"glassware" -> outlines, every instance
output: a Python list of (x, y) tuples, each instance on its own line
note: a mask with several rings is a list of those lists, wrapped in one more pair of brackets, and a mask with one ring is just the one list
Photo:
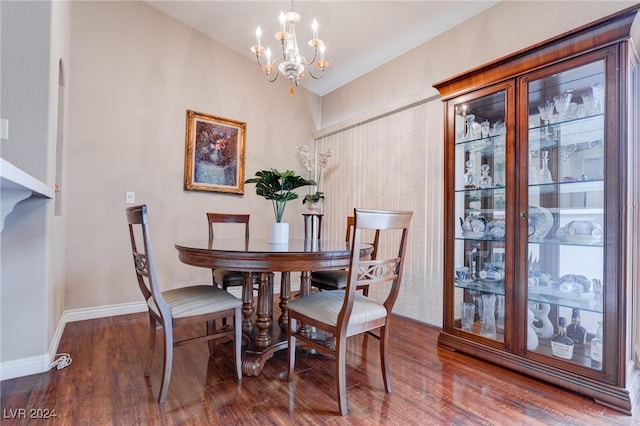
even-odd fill
[(475, 118), (475, 114), (468, 114), (466, 117), (466, 128), (465, 139), (471, 139), (473, 135), (472, 134), (472, 126), (474, 122)]
[(480, 124), (481, 135), (483, 139), (485, 139), (489, 137), (491, 127), (490, 123), (487, 119)]
[(583, 102), (585, 115), (591, 115), (599, 113), (598, 101), (592, 92), (592, 90), (581, 95)]
[(550, 171), (548, 167), (548, 162), (549, 160), (548, 155), (548, 151), (542, 151), (542, 167), (538, 175), (538, 181), (543, 184), (548, 183), (553, 183), (553, 179)]
[(602, 363), (603, 339), (602, 321), (598, 321), (598, 327), (596, 335), (591, 341), (591, 365), (593, 368), (600, 369), (602, 368)]
[(541, 131), (542, 137), (548, 137), (553, 136), (550, 127), (549, 129), (550, 120), (554, 110), (554, 103), (548, 101), (543, 104), (538, 106), (538, 108), (540, 115), (540, 119), (543, 121), (544, 127)]
[(488, 175), (490, 168), (491, 167), (487, 164), (483, 164), (481, 167), (481, 175), (478, 182), (478, 185), (481, 189), (490, 188), (492, 187), (492, 180), (491, 176)]
[(538, 160), (536, 156), (537, 161), (534, 161), (534, 159), (533, 152), (530, 152), (529, 157), (529, 173), (528, 175), (529, 179), (529, 183), (530, 185), (539, 183), (538, 175), (539, 173), (539, 158)]
[(505, 299), (503, 295), (498, 295), (497, 298), (497, 311), (496, 326), (497, 330), (502, 331), (504, 331), (505, 321)]
[(571, 101), (572, 93), (567, 91), (562, 94), (558, 95), (553, 98), (556, 109), (560, 115), (560, 120), (563, 121), (566, 119), (566, 114), (568, 110)]
[(548, 101), (543, 104), (538, 106), (539, 114), (540, 112), (540, 119), (543, 120), (543, 124), (547, 127), (550, 123), (549, 121), (554, 109), (554, 104)]
[(597, 113), (601, 113), (603, 112), (604, 102), (604, 86), (602, 82), (599, 82), (592, 85), (591, 86), (593, 95), (597, 104), (596, 106), (597, 110)]
[(495, 316), (495, 312), (496, 296), (493, 294), (483, 294), (482, 297), (483, 312), (482, 313), (482, 322), (480, 334), (484, 337), (495, 339), (497, 338), (497, 334)]
[(477, 178), (475, 174), (473, 172), (474, 161), (473, 160), (469, 160), (465, 162), (466, 169), (466, 173), (465, 171), (464, 178), (465, 188), (470, 189), (478, 188), (477, 187)]
[(475, 303), (463, 302), (461, 306), (462, 313), (461, 322), (462, 329), (466, 331), (472, 331), (474, 323), (475, 317), (475, 307), (476, 309)]

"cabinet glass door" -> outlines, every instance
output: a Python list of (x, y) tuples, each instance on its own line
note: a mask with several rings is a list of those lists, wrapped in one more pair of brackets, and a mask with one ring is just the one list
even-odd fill
[(504, 343), (505, 317), (505, 261), (506, 151), (506, 109), (507, 89), (455, 104), (455, 161), (454, 220), (457, 225), (455, 229), (453, 277), (454, 328)]
[(528, 255), (526, 276), (528, 317), (526, 347), (529, 352), (561, 360), (596, 370), (602, 370), (603, 349), (603, 303), (605, 212), (604, 178), (605, 174), (605, 60), (598, 60), (567, 70), (549, 73), (545, 77), (527, 82), (528, 110), (527, 143), (528, 173)]

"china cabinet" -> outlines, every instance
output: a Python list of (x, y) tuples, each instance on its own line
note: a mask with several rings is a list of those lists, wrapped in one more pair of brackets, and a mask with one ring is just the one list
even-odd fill
[(635, 7), (629, 9), (434, 85), (440, 91), (445, 105), (445, 204), (444, 319), (438, 345), (475, 356), (590, 396), (603, 404), (630, 414), (638, 396), (639, 274), (640, 243), (638, 211), (640, 150), (638, 140), (639, 91), (638, 52), (640, 18)]

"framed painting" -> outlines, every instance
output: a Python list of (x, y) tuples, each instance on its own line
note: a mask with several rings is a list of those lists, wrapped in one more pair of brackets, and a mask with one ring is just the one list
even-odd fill
[(188, 110), (187, 109), (186, 122), (184, 189), (189, 190), (221, 192), (244, 194), (244, 175), (246, 123)]

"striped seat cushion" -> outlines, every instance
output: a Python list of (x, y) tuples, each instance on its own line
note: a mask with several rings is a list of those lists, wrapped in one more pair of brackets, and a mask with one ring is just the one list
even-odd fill
[[(345, 294), (345, 290), (331, 290), (329, 291), (324, 291), (298, 298), (288, 303), (287, 307), (290, 311), (294, 311), (313, 319), (333, 326), (337, 326), (337, 321), (338, 315), (342, 307)], [(347, 332), (352, 326), (356, 326), (372, 320), (383, 318), (387, 316), (386, 308), (380, 303), (356, 292), (354, 305)]]
[[(163, 297), (171, 309), (172, 318), (179, 318), (191, 316), (211, 313), (234, 308), (241, 307), (242, 301), (227, 292), (212, 286), (203, 285), (199, 285), (169, 290), (162, 292)], [(148, 302), (149, 307), (157, 314), (159, 314), (157, 306), (151, 297)]]

